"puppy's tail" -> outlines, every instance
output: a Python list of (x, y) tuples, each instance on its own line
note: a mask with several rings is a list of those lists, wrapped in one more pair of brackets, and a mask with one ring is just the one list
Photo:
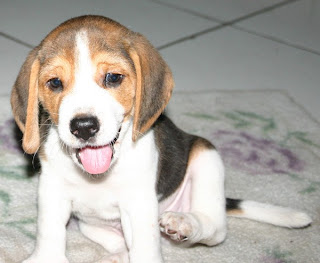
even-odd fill
[(245, 218), (274, 225), (282, 227), (293, 228), (302, 228), (307, 226), (312, 223), (312, 219), (306, 214), (302, 212), (289, 208), (283, 207), (252, 201), (232, 199), (227, 198), (226, 201), (227, 215), (240, 218)]

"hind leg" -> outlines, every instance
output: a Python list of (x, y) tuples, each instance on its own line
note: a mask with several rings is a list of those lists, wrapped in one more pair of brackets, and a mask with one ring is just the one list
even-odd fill
[(225, 207), (224, 184), (224, 169), (222, 161), (218, 153), (213, 149), (204, 149), (195, 155), (189, 162), (187, 173), (189, 173), (191, 183), (190, 210), (186, 213), (170, 211), (164, 212), (161, 216), (159, 222), (161, 231), (175, 241), (185, 241), (190, 244), (200, 243), (211, 246), (221, 243), (225, 239), (226, 233), (226, 214)]

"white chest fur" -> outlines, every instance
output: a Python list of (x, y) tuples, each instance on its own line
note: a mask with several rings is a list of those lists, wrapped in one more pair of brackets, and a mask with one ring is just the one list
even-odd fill
[[(153, 132), (149, 132), (146, 136), (141, 139), (138, 144), (133, 144), (129, 135), (122, 138), (121, 145), (117, 149), (116, 159), (112, 167), (104, 176), (94, 178), (82, 171), (74, 162), (74, 158), (70, 158), (70, 153), (60, 144), (58, 134), (54, 127), (50, 131), (45, 147), (47, 159), (42, 161), (42, 171), (41, 179), (47, 183), (51, 180), (56, 187), (55, 191), (67, 201), (70, 203), (70, 211), (81, 220), (89, 224), (99, 225), (103, 224), (112, 225), (116, 222), (119, 222), (121, 217), (120, 211), (122, 205), (127, 203), (144, 193), (148, 194), (151, 189), (155, 189), (156, 175), (156, 164), (158, 156), (154, 144)], [(131, 129), (129, 128), (127, 134), (131, 134)]]
[(89, 224), (109, 224), (115, 221), (119, 221), (120, 215), (119, 204), (117, 200), (117, 195), (112, 191), (111, 187), (104, 185), (96, 185), (78, 186), (68, 187), (69, 192), (70, 190), (71, 207), (73, 214), (81, 220)]

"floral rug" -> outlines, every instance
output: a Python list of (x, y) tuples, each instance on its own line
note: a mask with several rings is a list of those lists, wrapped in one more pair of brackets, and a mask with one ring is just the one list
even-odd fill
[[(313, 219), (313, 226), (303, 229), (293, 230), (276, 227), (247, 220), (228, 218), (229, 232), (226, 241), (219, 246), (211, 248), (200, 246), (189, 248), (181, 248), (163, 247), (165, 262), (201, 263), (224, 262), (264, 263), (319, 262), (320, 253), (320, 178), (318, 174), (320, 170), (320, 124), (284, 93), (276, 91), (254, 91), (240, 92), (234, 91), (224, 92), (213, 91), (209, 92), (175, 92), (166, 113), (173, 119), (178, 126), (189, 132), (203, 136), (212, 141), (220, 152), (226, 165), (226, 192), (229, 197), (247, 199), (287, 206), (306, 211)], [(23, 154), (19, 145), (20, 138), (13, 121), (8, 97), (0, 97), (1, 108), (0, 115), (0, 262), (9, 263), (20, 262), (30, 254), (34, 245), (36, 233), (36, 191), (37, 186), (36, 163), (34, 159)], [(68, 226), (67, 255), (71, 263), (89, 263), (98, 261), (105, 253), (102, 248), (83, 237), (77, 228), (77, 224), (73, 223)]]

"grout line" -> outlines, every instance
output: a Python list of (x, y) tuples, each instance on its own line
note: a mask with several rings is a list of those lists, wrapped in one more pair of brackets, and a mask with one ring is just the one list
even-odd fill
[(278, 43), (283, 44), (287, 46), (302, 50), (316, 55), (320, 56), (320, 51), (315, 50), (301, 45), (295, 44), (291, 42), (275, 37), (267, 34), (265, 34), (251, 30), (245, 28), (237, 25), (230, 26), (237, 30), (241, 31), (254, 35), (270, 40)]
[(189, 8), (184, 8), (171, 3), (163, 2), (160, 0), (152, 0), (150, 1), (158, 4), (161, 5), (181, 11), (192, 15), (198, 17), (211, 21), (215, 22), (220, 23), (220, 24), (226, 22), (220, 19), (215, 18), (193, 10), (187, 9)]
[[(218, 30), (229, 26), (240, 31), (241, 31), (267, 39), (293, 47), (299, 49), (312, 53), (316, 55), (320, 55), (320, 52), (303, 46), (299, 45), (268, 35), (254, 31), (235, 25), (237, 23), (242, 21), (253, 17), (270, 11), (278, 8), (288, 4), (296, 2), (301, 0), (287, 0), (271, 6), (262, 9), (241, 17), (235, 19), (230, 21), (224, 21), (201, 13), (169, 3), (162, 2), (161, 0), (152, 0), (151, 2), (166, 6), (204, 19), (218, 23), (220, 23), (219, 25), (212, 27), (191, 35), (186, 36), (163, 45), (157, 47), (158, 50), (162, 50), (180, 43), (197, 38), (198, 37)], [(5, 33), (0, 32), (0, 36), (15, 42), (28, 48), (34, 48), (34, 46), (19, 39)]]
[(163, 50), (167, 48), (181, 43), (186, 41), (194, 39), (202, 35), (213, 32), (220, 29), (225, 27), (225, 25), (223, 24), (221, 25), (220, 25), (210, 28), (207, 29), (194, 34), (183, 37), (168, 43), (157, 47), (158, 50)]
[[(287, 0), (276, 4), (248, 14), (232, 20), (224, 22), (219, 20), (215, 18), (210, 18), (209, 16), (201, 15), (202, 18), (208, 19), (211, 21), (213, 21), (221, 23), (220, 25), (212, 27), (202, 31), (184, 37), (173, 41), (158, 47), (158, 50), (162, 50), (180, 43), (185, 42), (185, 41), (194, 39), (197, 37), (210, 33), (229, 26), (232, 26), (237, 23), (248, 19), (256, 16), (273, 10), (281, 7), (295, 2), (300, 1), (301, 0)], [(179, 10), (190, 13), (190, 14), (197, 15), (198, 13), (178, 7), (174, 5), (165, 3), (162, 2), (157, 0), (153, 0), (153, 2), (157, 2), (156, 3), (165, 5), (170, 6)]]
[(1, 36), (12, 41), (16, 43), (24, 46), (28, 48), (34, 48), (34, 46), (30, 44), (16, 38), (12, 36), (2, 32), (0, 32), (0, 36)]
[(287, 0), (282, 2), (281, 2), (271, 6), (267, 7), (264, 8), (243, 16), (230, 21), (229, 23), (234, 24), (242, 21), (256, 16), (261, 14), (266, 13), (273, 10), (289, 4), (300, 1), (302, 0)]

